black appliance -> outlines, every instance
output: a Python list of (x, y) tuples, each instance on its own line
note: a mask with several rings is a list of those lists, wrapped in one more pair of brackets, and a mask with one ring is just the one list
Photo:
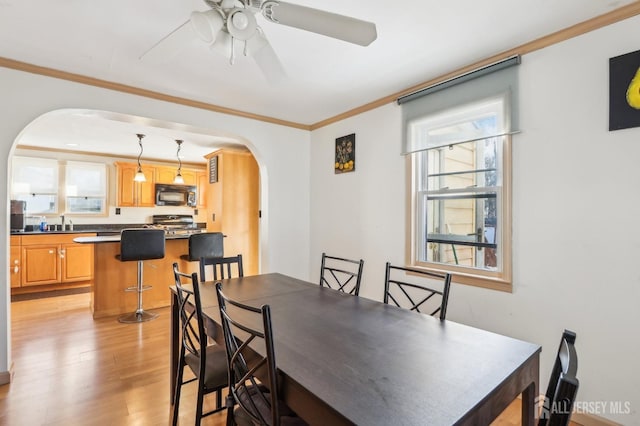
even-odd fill
[(10, 200), (10, 230), (13, 232), (17, 231), (22, 233), (25, 229), (25, 219), (26, 205), (26, 201), (18, 200)]
[(155, 184), (155, 204), (158, 206), (183, 206), (196, 207), (197, 197), (196, 186), (188, 185)]

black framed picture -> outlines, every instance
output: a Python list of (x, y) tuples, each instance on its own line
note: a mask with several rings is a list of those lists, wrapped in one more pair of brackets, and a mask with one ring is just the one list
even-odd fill
[(355, 134), (356, 133), (340, 137), (335, 140), (335, 158), (334, 169), (336, 174), (351, 172), (355, 171)]
[(635, 127), (640, 127), (640, 50), (615, 57), (609, 59), (610, 79), (609, 106), (609, 130), (617, 130)]

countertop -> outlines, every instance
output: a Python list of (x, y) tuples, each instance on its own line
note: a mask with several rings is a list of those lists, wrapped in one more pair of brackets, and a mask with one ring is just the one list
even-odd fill
[[(73, 239), (74, 242), (79, 243), (89, 244), (102, 243), (119, 243), (122, 236), (118, 235), (93, 236), (87, 237), (77, 237)], [(186, 234), (171, 234), (167, 233), (165, 236), (165, 240), (171, 240), (188, 239), (190, 235)]]

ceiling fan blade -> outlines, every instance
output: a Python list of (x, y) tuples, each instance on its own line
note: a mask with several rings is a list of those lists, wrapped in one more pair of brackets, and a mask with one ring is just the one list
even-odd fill
[(275, 51), (264, 34), (259, 30), (251, 39), (247, 40), (247, 50), (248, 56), (252, 56), (256, 63), (269, 83), (274, 85), (279, 83), (286, 78), (286, 74), (282, 65)]
[(262, 12), (265, 18), (273, 22), (327, 36), (363, 46), (367, 46), (377, 38), (376, 25), (373, 23), (325, 11), (280, 1), (269, 1), (264, 3)]
[(183, 49), (185, 45), (191, 42), (196, 36), (190, 24), (190, 20), (189, 19), (155, 44), (138, 58), (138, 59), (158, 63), (164, 62), (170, 59)]

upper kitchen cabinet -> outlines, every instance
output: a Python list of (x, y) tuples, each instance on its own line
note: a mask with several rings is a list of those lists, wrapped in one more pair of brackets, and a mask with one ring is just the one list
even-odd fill
[[(177, 167), (161, 166), (155, 166), (155, 180), (157, 183), (168, 184), (173, 184), (177, 171)], [(197, 171), (183, 168), (181, 172), (185, 185), (197, 185)]]
[(153, 207), (155, 204), (155, 194), (154, 190), (155, 180), (155, 167), (151, 166), (142, 166), (142, 170), (146, 178), (146, 182), (135, 182), (134, 178), (137, 171), (137, 163), (126, 163), (118, 162), (115, 163), (117, 170), (117, 179), (118, 183), (117, 192), (117, 205), (123, 207), (129, 207), (133, 206), (144, 207)]
[(224, 241), (224, 254), (230, 256), (242, 254), (245, 275), (253, 275), (259, 272), (258, 264), (259, 222), (259, 170), (256, 160), (249, 151), (233, 150), (217, 150), (207, 156), (210, 165), (208, 190), (206, 191), (207, 201), (207, 230), (211, 232), (223, 232), (226, 237)]
[(207, 199), (208, 199), (207, 195), (208, 191), (207, 190), (209, 179), (207, 172), (203, 171), (196, 173), (197, 198), (197, 208), (205, 209), (207, 206)]

